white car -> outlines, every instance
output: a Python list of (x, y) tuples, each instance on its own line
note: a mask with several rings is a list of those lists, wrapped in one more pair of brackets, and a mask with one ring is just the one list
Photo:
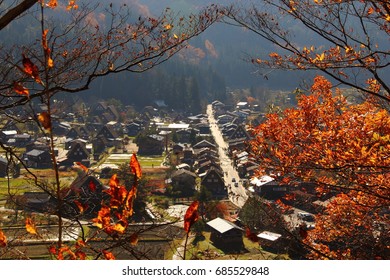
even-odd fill
[(310, 222), (314, 222), (315, 220), (314, 215), (310, 214), (311, 213), (299, 212), (297, 215), (297, 217), (305, 221)]

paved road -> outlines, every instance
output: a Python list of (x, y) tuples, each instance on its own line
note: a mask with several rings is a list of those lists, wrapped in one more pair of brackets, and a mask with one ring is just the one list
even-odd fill
[[(240, 182), (240, 179), (237, 171), (234, 167), (232, 161), (227, 154), (228, 145), (225, 141), (219, 128), (214, 117), (212, 106), (208, 105), (207, 109), (207, 113), (210, 126), (212, 134), (218, 147), (218, 151), (220, 159), (221, 167), (224, 173), (224, 177), (225, 183), (228, 189), (229, 197), (230, 201), (236, 205), (241, 208), (245, 203), (248, 197), (245, 189)], [(234, 181), (238, 182), (238, 186), (236, 187)]]

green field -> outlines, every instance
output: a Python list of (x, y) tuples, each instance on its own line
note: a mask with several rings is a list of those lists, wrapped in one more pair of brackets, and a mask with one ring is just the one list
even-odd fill
[[(165, 156), (147, 156), (149, 157), (143, 156), (138, 156), (137, 158), (141, 166), (141, 168), (144, 167), (144, 168), (159, 167), (163, 163)], [(131, 154), (112, 154), (105, 160), (104, 164), (114, 164), (119, 165), (128, 163), (131, 157)]]

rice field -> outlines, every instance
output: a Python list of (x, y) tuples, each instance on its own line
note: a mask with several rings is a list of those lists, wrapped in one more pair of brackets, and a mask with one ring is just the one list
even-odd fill
[[(137, 158), (141, 166), (142, 167), (147, 168), (156, 167), (160, 167), (164, 161), (165, 156), (147, 156), (149, 157), (143, 156), (137, 156)], [(112, 165), (110, 164), (120, 165), (126, 163), (128, 163), (132, 155), (133, 154), (111, 154), (106, 160), (103, 164), (106, 165)]]

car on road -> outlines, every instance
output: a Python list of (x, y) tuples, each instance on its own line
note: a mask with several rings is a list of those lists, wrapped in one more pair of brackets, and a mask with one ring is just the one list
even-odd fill
[(309, 213), (302, 212), (298, 212), (297, 217), (304, 221), (310, 222), (314, 222), (315, 220), (314, 215), (313, 215)]

